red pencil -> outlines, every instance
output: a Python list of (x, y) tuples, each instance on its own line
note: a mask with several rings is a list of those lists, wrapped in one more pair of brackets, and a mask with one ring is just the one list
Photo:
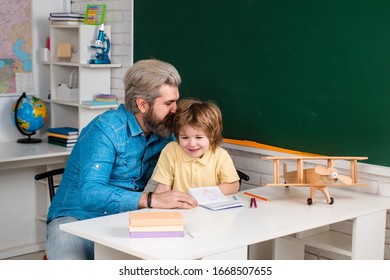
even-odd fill
[(246, 192), (244, 192), (244, 194), (249, 196), (252, 197), (257, 198), (262, 200), (267, 201), (269, 202), (270, 200), (264, 197), (263, 197), (256, 195)]

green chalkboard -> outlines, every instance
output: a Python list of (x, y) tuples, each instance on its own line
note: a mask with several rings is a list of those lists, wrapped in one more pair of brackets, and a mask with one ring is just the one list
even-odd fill
[(176, 66), (182, 77), (181, 96), (215, 100), (222, 110), (224, 119), (223, 137), (253, 141), (283, 148), (326, 155), (353, 156), (369, 156), (368, 163), (390, 166), (390, 1), (384, 0), (234, 0), (200, 0), (194, 1), (172, 0), (134, 0), (134, 61), (147, 58), (158, 58), (169, 62)]

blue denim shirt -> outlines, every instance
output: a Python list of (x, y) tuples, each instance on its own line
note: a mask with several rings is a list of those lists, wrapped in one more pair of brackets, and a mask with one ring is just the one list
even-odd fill
[(169, 141), (175, 140), (172, 134), (167, 140), (153, 133), (147, 140), (133, 113), (127, 111), (122, 103), (117, 110), (110, 110), (98, 116), (93, 120), (82, 130), (67, 162), (64, 175), (51, 204), (48, 215), (48, 222), (55, 218), (63, 216), (71, 216), (81, 220), (138, 209), (140, 197), (151, 176), (161, 151)]

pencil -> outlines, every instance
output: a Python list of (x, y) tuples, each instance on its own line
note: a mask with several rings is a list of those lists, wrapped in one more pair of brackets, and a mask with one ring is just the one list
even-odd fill
[(267, 201), (269, 202), (270, 200), (264, 197), (263, 197), (256, 195), (246, 192), (244, 192), (244, 194), (254, 198), (257, 198), (262, 200)]

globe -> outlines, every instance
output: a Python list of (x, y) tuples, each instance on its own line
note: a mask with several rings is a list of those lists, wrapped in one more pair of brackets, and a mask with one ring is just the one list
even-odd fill
[(17, 128), (22, 134), (27, 136), (27, 138), (18, 139), (17, 142), (20, 143), (37, 143), (41, 142), (41, 139), (31, 138), (32, 135), (36, 134), (36, 131), (42, 128), (45, 124), (47, 120), (47, 110), (45, 105), (43, 101), (38, 98), (34, 96), (28, 96), (24, 92), (19, 98), (13, 105), (11, 109), (11, 117), (14, 123)]

